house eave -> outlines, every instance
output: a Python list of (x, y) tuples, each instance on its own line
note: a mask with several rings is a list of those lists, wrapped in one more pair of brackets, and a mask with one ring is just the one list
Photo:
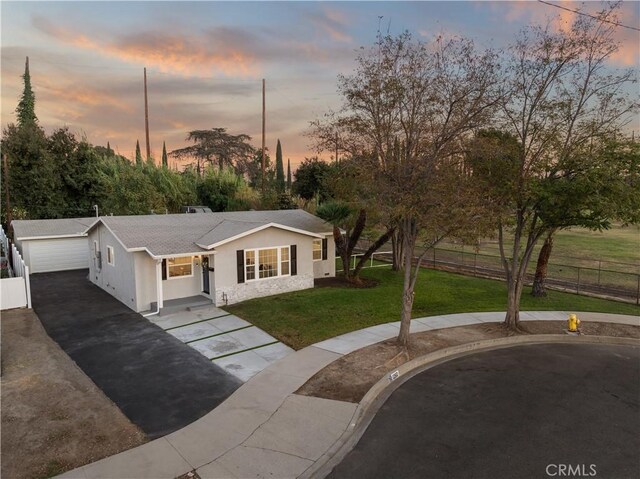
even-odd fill
[(309, 231), (283, 225), (278, 223), (269, 223), (255, 228), (217, 242), (212, 244), (206, 245), (195, 243), (200, 247), (206, 250), (212, 250), (212, 249), (237, 240), (242, 238), (272, 227), (296, 233), (317, 238), (321, 238), (325, 237), (321, 234), (309, 232)]
[(187, 257), (216, 254), (216, 251), (200, 251), (188, 253), (166, 254), (159, 255), (155, 255), (145, 248), (145, 250), (152, 258), (157, 260), (173, 258)]
[(33, 236), (15, 237), (16, 241), (42, 240), (56, 239), (73, 238), (78, 238), (87, 237), (87, 234), (83, 233), (78, 233), (76, 234), (57, 235), (37, 236)]

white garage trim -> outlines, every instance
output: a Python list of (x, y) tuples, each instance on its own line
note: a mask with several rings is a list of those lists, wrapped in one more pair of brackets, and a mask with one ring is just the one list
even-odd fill
[(81, 236), (86, 237), (86, 235), (70, 234), (66, 235), (62, 235), (42, 236), (18, 237), (16, 239), (16, 241), (41, 240), (53, 239), (72, 238), (77, 238)]
[(31, 273), (58, 271), (80, 269), (84, 269), (89, 267), (89, 246), (87, 236), (77, 237), (73, 237), (50, 239), (26, 240), (22, 240), (21, 244), (23, 251), (23, 255), (30, 268)]

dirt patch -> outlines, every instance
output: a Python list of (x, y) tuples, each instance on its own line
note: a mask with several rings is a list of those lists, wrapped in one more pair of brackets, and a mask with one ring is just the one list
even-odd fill
[[(395, 343), (395, 339), (387, 340), (358, 350), (344, 356), (323, 369), (307, 381), (296, 393), (308, 396), (358, 403), (372, 386), (384, 376), (402, 364), (416, 358), (444, 348), (477, 341), (511, 336), (518, 334), (506, 329), (502, 323), (485, 323), (411, 334), (412, 340), (409, 349), (405, 351)], [(582, 334), (617, 337), (628, 337), (640, 339), (640, 327), (636, 326), (608, 323), (591, 322), (582, 324)], [(522, 323), (523, 334), (564, 334), (567, 324), (563, 321), (527, 321)]]
[(49, 477), (134, 447), (148, 441), (143, 432), (129, 421), (122, 413), (48, 336), (36, 315), (30, 310), (16, 310), (2, 313), (2, 364), (1, 419), (2, 477), (16, 479)]
[(358, 283), (348, 281), (342, 276), (319, 278), (314, 280), (314, 287), (317, 288), (331, 287), (352, 288), (363, 289), (376, 287), (379, 283), (379, 281), (372, 279), (360, 277)]

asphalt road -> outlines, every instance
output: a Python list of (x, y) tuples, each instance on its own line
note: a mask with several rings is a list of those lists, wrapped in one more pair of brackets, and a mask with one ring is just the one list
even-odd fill
[(330, 474), (331, 478), (387, 479), (436, 478), (534, 478), (565, 477), (640, 478), (640, 348), (629, 346), (550, 344), (521, 346), (477, 354), (454, 360), (419, 374), (397, 389), (382, 407), (356, 446)]
[(109, 398), (152, 439), (165, 435), (189, 424), (213, 409), (230, 395), (241, 385), (240, 381), (214, 364), (198, 352), (153, 324), (86, 279), (88, 270), (62, 272), (34, 274), (31, 279), (33, 307), (47, 332)]

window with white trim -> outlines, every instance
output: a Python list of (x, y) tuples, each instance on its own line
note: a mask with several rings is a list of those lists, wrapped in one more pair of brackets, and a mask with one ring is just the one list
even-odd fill
[(285, 276), (290, 274), (290, 264), (289, 251), (289, 247), (280, 247), (280, 256), (281, 276)]
[(318, 261), (322, 260), (322, 239), (314, 239), (313, 242), (313, 261)]
[(173, 278), (186, 277), (193, 276), (193, 258), (189, 256), (190, 257), (167, 258), (167, 278)]
[(290, 246), (283, 247), (263, 248), (259, 249), (245, 250), (245, 280), (249, 281), (290, 275)]
[(107, 246), (107, 263), (112, 266), (116, 265), (115, 264), (115, 259), (114, 248), (111, 246)]
[(245, 260), (246, 280), (255, 280), (255, 250), (245, 250)]

